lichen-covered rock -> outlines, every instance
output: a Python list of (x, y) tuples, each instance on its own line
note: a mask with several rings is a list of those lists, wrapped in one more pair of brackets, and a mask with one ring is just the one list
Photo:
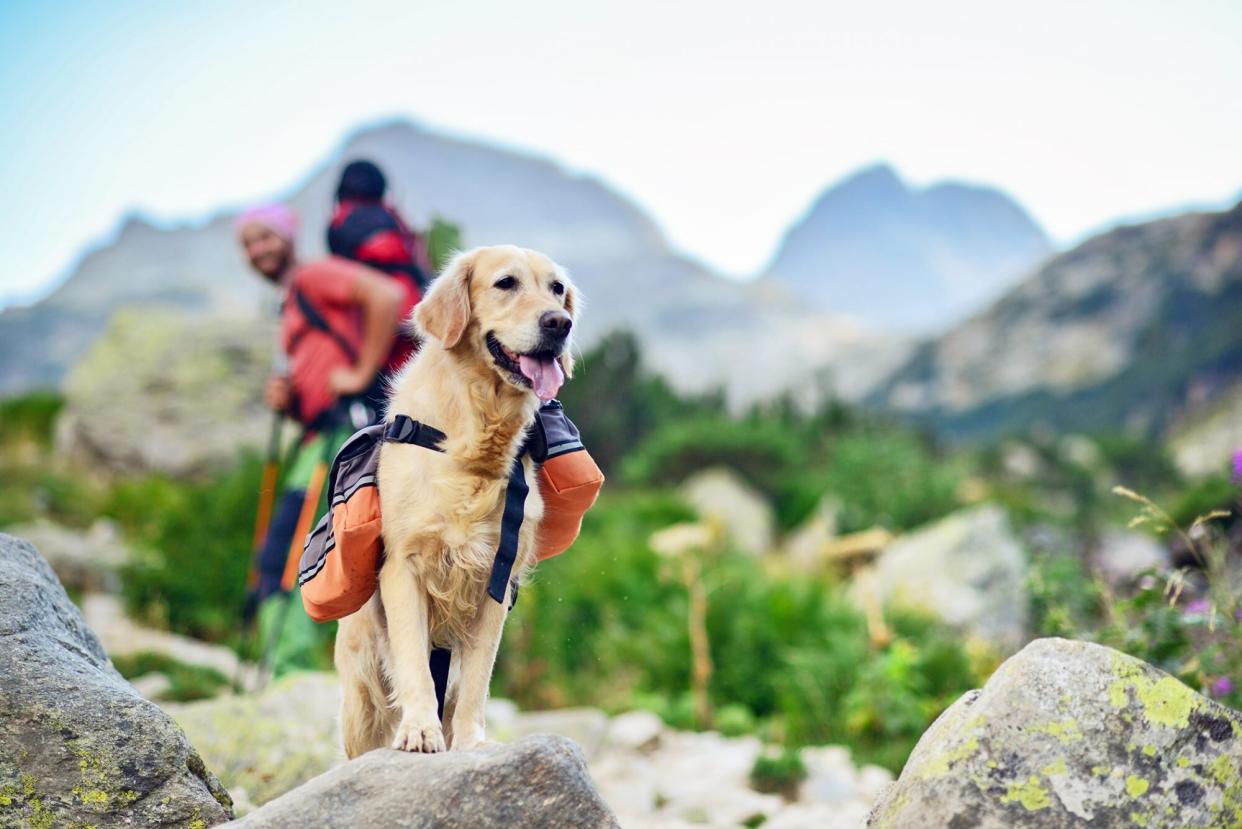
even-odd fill
[(120, 473), (160, 472), (177, 477), (192, 476), (235, 461), (239, 449), (262, 447), (272, 417), (262, 401), (262, 387), (270, 371), (275, 333), (270, 324), (248, 318), (212, 318), (161, 307), (118, 311), (104, 335), (70, 373), (63, 386), (67, 404), (57, 424), (57, 451), (72, 458)]
[(1002, 665), (981, 691), (969, 692), (945, 712), (922, 737), (895, 785), (884, 794), (867, 824), (874, 829), (943, 829), (1061, 829), (1065, 827), (1242, 827), (1242, 715), (1197, 694), (1176, 679), (1136, 659), (1099, 645), (1058, 639), (1036, 640)]
[(103, 650), (47, 564), (31, 544), (0, 533), (0, 719), (0, 827), (183, 827), (198, 829), (225, 821), (232, 815), (230, 798), (167, 714), (143, 698), (112, 668)]
[(594, 789), (583, 756), (574, 743), (566, 738), (543, 735), (526, 738), (508, 746), (491, 745), (471, 751), (426, 755), (379, 749), (332, 770), (229, 825), (251, 829), (310, 829), (346, 826), (443, 829), (487, 829), (491, 827), (619, 827), (613, 814)]
[(175, 719), (234, 798), (237, 814), (243, 815), (345, 761), (336, 724), (340, 701), (339, 681), (332, 673), (300, 672), (280, 679), (258, 694), (230, 695), (208, 700), (163, 706)]

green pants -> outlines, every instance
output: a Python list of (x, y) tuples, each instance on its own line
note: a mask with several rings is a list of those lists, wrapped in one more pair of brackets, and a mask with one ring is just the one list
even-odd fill
[[(329, 462), (351, 434), (346, 428), (317, 436), (298, 448), (289, 462), (282, 482), (280, 500), (269, 531), (260, 565), (261, 581), (268, 586), (260, 595), (267, 595), (258, 608), (258, 632), (265, 661), (270, 667), (274, 678), (299, 670), (320, 670), (330, 667), (328, 644), (336, 631), (334, 623), (318, 624), (306, 614), (297, 587), (289, 594), (270, 586), (280, 580), (316, 463), (321, 460)], [(315, 518), (317, 522), (327, 508), (326, 492), (319, 492)]]

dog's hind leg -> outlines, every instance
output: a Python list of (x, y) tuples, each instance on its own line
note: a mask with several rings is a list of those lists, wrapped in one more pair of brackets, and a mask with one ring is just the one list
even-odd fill
[(388, 703), (379, 649), (384, 635), (378, 619), (378, 600), (374, 600), (355, 614), (342, 620), (336, 641), (335, 662), (340, 679), (342, 695), (340, 714), (340, 727), (346, 755), (351, 759), (388, 743), (395, 726), (395, 714)]
[(388, 671), (392, 686), (392, 696), (401, 713), (392, 747), (399, 750), (429, 753), (444, 751), (446, 746), (438, 715), (434, 683), (430, 670), (429, 601), (410, 564), (410, 553), (408, 549), (386, 559), (380, 571), (380, 588), (389, 636), (389, 652)]
[(451, 724), (453, 750), (471, 749), (485, 741), (486, 707), (490, 682), (505, 620), (507, 616), (509, 596), (506, 592), (505, 602), (498, 603), (485, 595), (474, 625), (470, 644), (460, 647), (460, 672), (456, 685), (455, 704)]

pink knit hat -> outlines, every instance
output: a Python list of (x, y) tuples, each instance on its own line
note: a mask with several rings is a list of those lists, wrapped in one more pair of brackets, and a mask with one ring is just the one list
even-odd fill
[(299, 217), (294, 210), (281, 203), (270, 203), (250, 207), (239, 214), (234, 223), (235, 232), (239, 234), (250, 224), (260, 224), (292, 244), (296, 239), (299, 225)]

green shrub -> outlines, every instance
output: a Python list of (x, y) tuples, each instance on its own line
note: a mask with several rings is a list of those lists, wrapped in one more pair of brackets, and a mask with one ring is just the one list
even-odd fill
[(1077, 554), (1044, 554), (1033, 557), (1027, 577), (1027, 588), (1031, 603), (1032, 629), (1041, 636), (1072, 637), (1078, 632), (1098, 624), (1103, 608), (1103, 597), (1097, 584)]
[(743, 705), (735, 703), (731, 703), (721, 707), (715, 714), (714, 728), (726, 737), (737, 737), (756, 732), (757, 722), (755, 716), (749, 708)]
[(958, 506), (957, 492), (961, 477), (954, 465), (945, 461), (924, 442), (908, 431), (863, 431), (843, 436), (832, 445), (827, 463), (827, 489), (841, 501), (842, 509), (839, 519), (842, 531), (860, 530), (873, 526), (881, 526), (894, 530), (911, 529), (950, 512)]
[(796, 799), (799, 785), (807, 776), (807, 770), (797, 749), (786, 749), (776, 753), (762, 752), (755, 760), (750, 773), (751, 788), (763, 793), (780, 794), (790, 801)]
[(447, 263), (452, 254), (462, 248), (461, 231), (457, 225), (439, 216), (434, 216), (426, 235), (428, 252), (428, 256), (435, 271), (439, 273)]
[(623, 480), (633, 484), (676, 484), (695, 472), (714, 465), (730, 466), (754, 485), (768, 492), (773, 492), (782, 476), (799, 464), (803, 454), (799, 439), (779, 424), (755, 419), (736, 420), (722, 415), (679, 420), (666, 424), (626, 458), (622, 466)]
[(156, 476), (121, 482), (114, 487), (104, 512), (114, 518), (137, 548), (137, 556), (122, 572), (123, 594), (130, 611), (141, 618), (185, 634), (212, 641), (235, 641), (240, 631), (240, 616), (251, 557), (252, 537), (261, 461), (249, 456), (235, 468), (206, 483), (187, 483)]
[[(898, 615), (892, 618), (899, 642), (878, 651), (871, 650), (864, 618), (837, 587), (814, 579), (773, 577), (757, 559), (726, 553), (707, 559), (703, 575), (709, 594), (708, 631), (714, 670), (709, 689), (719, 728), (732, 734), (757, 730), (790, 745), (837, 742), (852, 746), (860, 758), (898, 769), (910, 748), (936, 715), (977, 681), (956, 638), (928, 619)], [(608, 492), (586, 518), (581, 538), (569, 553), (540, 565), (533, 583), (524, 588), (508, 626), (494, 681), (497, 692), (528, 708), (592, 704), (616, 711), (637, 706), (657, 712), (671, 727), (693, 728), (686, 591), (645, 543), (653, 530), (688, 517), (685, 507), (664, 493)]]
[(37, 391), (23, 395), (0, 400), (0, 446), (8, 447), (19, 441), (29, 441), (47, 449), (51, 445), (56, 419), (64, 404), (63, 396), (51, 391)]

